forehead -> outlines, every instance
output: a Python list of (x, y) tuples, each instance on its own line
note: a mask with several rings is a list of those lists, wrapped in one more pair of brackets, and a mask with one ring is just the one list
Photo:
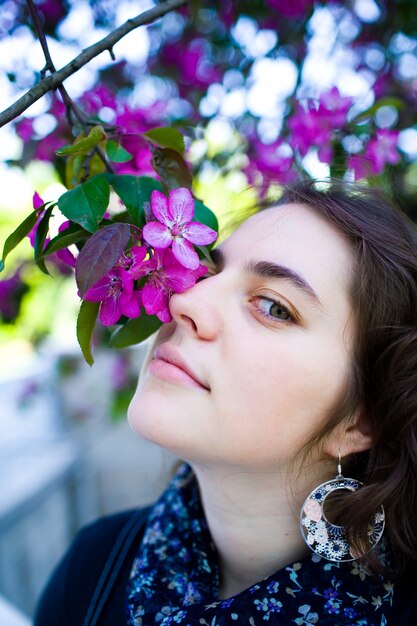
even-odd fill
[(324, 299), (333, 294), (346, 296), (353, 267), (353, 256), (350, 242), (342, 233), (308, 206), (296, 204), (288, 204), (267, 209), (248, 218), (221, 246), (228, 262), (238, 262), (250, 259), (269, 261), (283, 265), (301, 274)]

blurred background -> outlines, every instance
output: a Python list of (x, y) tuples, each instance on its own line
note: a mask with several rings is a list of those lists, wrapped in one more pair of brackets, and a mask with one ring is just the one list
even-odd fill
[[(310, 0), (224, 0), (212, 2), (189, 2), (123, 37), (111, 52), (104, 51), (64, 82), (67, 91), (83, 119), (113, 130), (134, 159), (116, 164), (117, 173), (154, 175), (149, 147), (139, 134), (159, 126), (173, 126), (183, 133), (195, 194), (219, 217), (221, 237), (227, 234), (228, 224), (263, 198), (301, 177), (324, 179), (330, 175), (383, 187), (412, 218), (417, 220), (417, 12), (414, 0), (360, 0), (317, 2)], [(34, 264), (32, 243), (28, 237), (8, 257), (0, 282), (0, 625), (28, 624), (42, 585), (79, 527), (100, 515), (154, 501), (166, 484), (175, 458), (130, 433), (125, 419), (146, 345), (121, 350), (108, 348), (109, 329), (99, 328), (94, 336), (95, 364), (90, 368), (84, 361), (76, 341), (75, 325), (79, 300), (72, 269), (57, 257), (47, 261), (49, 277)], [(0, 112), (8, 107), (42, 79), (45, 60), (40, 41), (44, 37), (57, 70), (129, 19), (158, 4), (147, 0), (0, 0)], [(35, 191), (44, 201), (54, 201), (74, 183), (74, 168), (54, 151), (71, 142), (80, 130), (57, 92), (49, 92), (0, 128), (0, 246), (31, 210)], [(36, 9), (40, 27), (35, 28), (30, 5)], [(56, 217), (50, 237), (57, 233), (61, 222)], [(100, 162), (90, 163), (97, 173), (103, 170)]]

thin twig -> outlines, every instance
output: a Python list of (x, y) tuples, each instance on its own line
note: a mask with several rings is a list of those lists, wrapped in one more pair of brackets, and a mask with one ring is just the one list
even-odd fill
[(63, 81), (105, 50), (110, 51), (118, 41), (119, 41), (127, 34), (140, 26), (151, 23), (165, 14), (189, 3), (191, 0), (166, 0), (165, 2), (129, 20), (113, 31), (106, 37), (87, 48), (61, 69), (46, 77), (9, 107), (0, 113), (0, 127), (15, 119), (35, 102), (48, 92), (58, 87)]
[[(45, 57), (46, 63), (44, 70), (44, 72), (49, 71), (52, 73), (57, 72), (51, 56), (46, 38), (39, 16), (39, 14), (33, 0), (27, 0), (27, 1), (37, 35)], [(82, 114), (74, 102), (69, 95), (64, 86), (61, 83), (57, 88), (66, 106), (66, 111), (68, 122), (72, 128), (73, 124), (71, 117), (72, 112), (76, 118), (87, 135), (88, 133), (88, 128)], [(100, 146), (95, 146), (93, 152), (97, 153), (103, 162), (108, 172), (112, 173), (116, 172), (107, 158)]]

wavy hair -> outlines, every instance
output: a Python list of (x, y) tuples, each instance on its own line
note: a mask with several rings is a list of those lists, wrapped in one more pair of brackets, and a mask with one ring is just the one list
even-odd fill
[(386, 534), (396, 567), (400, 568), (411, 558), (417, 558), (417, 236), (415, 225), (380, 190), (334, 181), (322, 188), (313, 182), (299, 184), (287, 189), (278, 201), (272, 202), (270, 206), (295, 203), (306, 205), (337, 228), (351, 243), (354, 259), (354, 268), (351, 279), (350, 295), (355, 321), (352, 371), (342, 401), (330, 420), (309, 442), (308, 449), (323, 441), (339, 422), (362, 410), (369, 421), (373, 436), (373, 444), (369, 452), (351, 455), (349, 466), (353, 476), (363, 481), (364, 486), (355, 493), (343, 491), (336, 506), (338, 518), (347, 530), (350, 540), (363, 557), (365, 565), (373, 571), (383, 571), (374, 550), (368, 552), (367, 533), (370, 520), (382, 504), (386, 510)]

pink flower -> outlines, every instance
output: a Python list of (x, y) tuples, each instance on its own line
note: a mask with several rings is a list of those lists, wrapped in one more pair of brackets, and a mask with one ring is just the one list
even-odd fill
[(179, 73), (180, 82), (193, 86), (194, 89), (198, 88), (203, 89), (207, 88), (211, 84), (222, 81), (222, 74), (219, 69), (214, 66), (211, 61), (212, 56), (209, 45), (205, 39), (196, 38), (186, 43), (182, 41), (165, 45), (163, 49), (164, 60), (169, 64), (175, 67)]
[[(55, 252), (56, 257), (65, 264), (70, 267), (75, 268), (76, 260), (74, 256), (71, 251), (67, 247), (62, 249)], [(58, 231), (61, 232), (67, 229), (70, 225), (70, 220), (67, 220), (59, 226)]]
[(397, 148), (398, 136), (398, 131), (394, 131), (383, 129), (376, 132), (376, 136), (371, 139), (368, 143), (363, 154), (353, 155), (349, 158), (348, 167), (353, 171), (356, 180), (373, 175), (382, 173), (386, 164), (397, 164), (401, 158)]
[(265, 144), (256, 137), (250, 141), (250, 146), (251, 150), (249, 156), (250, 161), (245, 170), (246, 175), (250, 184), (258, 184), (260, 175), (262, 179), (260, 187), (261, 196), (265, 196), (269, 186), (273, 182), (284, 184), (288, 184), (295, 181), (297, 174), (294, 167), (294, 161), (292, 151), (288, 144), (283, 144), (280, 139), (270, 144)]
[(160, 250), (156, 249), (152, 258), (137, 266), (131, 273), (135, 279), (148, 275), (148, 279), (142, 290), (142, 302), (146, 312), (149, 315), (156, 315), (162, 322), (169, 322), (172, 318), (168, 307), (169, 299), (173, 293), (181, 293), (194, 286), (198, 278), (202, 276), (207, 272), (207, 268), (200, 264), (196, 270), (186, 269), (183, 265), (179, 263), (170, 249)]
[(142, 234), (145, 241), (155, 249), (167, 249), (172, 243), (172, 251), (178, 262), (188, 269), (197, 269), (199, 265), (199, 258), (192, 245), (207, 245), (213, 242), (217, 236), (216, 231), (201, 223), (192, 221), (194, 213), (194, 201), (190, 191), (185, 188), (180, 188), (170, 191), (169, 198), (155, 189), (151, 195), (151, 209), (158, 221), (151, 221), (144, 226)]
[(366, 155), (371, 161), (373, 165), (373, 171), (377, 174), (381, 173), (387, 163), (392, 164), (398, 163), (400, 159), (400, 155), (397, 148), (398, 136), (399, 135), (398, 131), (394, 131), (384, 129), (377, 131), (376, 136), (369, 141), (365, 151)]
[(344, 96), (341, 96), (339, 90), (334, 86), (330, 91), (320, 94), (318, 112), (321, 117), (327, 119), (329, 126), (335, 129), (345, 126), (347, 113), (351, 107), (353, 102), (353, 98)]
[(23, 118), (16, 126), (16, 131), (18, 135), (25, 143), (32, 139), (35, 132), (33, 128), (33, 124), (34, 118)]
[(0, 280), (0, 319), (6, 323), (13, 322), (19, 314), (22, 298), (29, 289), (28, 285), (23, 281), (21, 274), (24, 264), (22, 263), (10, 278)]
[(122, 315), (132, 318), (139, 317), (140, 313), (141, 296), (139, 291), (134, 290), (133, 279), (131, 274), (125, 269), (121, 267), (114, 267), (108, 274), (97, 282), (94, 286), (87, 290), (85, 296), (85, 300), (92, 302), (101, 302), (100, 306), (99, 319), (103, 325), (108, 326), (115, 324)]
[(306, 108), (299, 104), (294, 114), (289, 120), (288, 126), (291, 132), (289, 141), (292, 147), (304, 157), (311, 146), (318, 148), (318, 157), (323, 162), (330, 163), (333, 157), (333, 151), (331, 143), (334, 131), (338, 130), (345, 125), (347, 112), (352, 104), (352, 98), (341, 96), (337, 88), (332, 88), (331, 90), (322, 94), (316, 103), (310, 100)]
[(368, 158), (363, 155), (354, 154), (350, 156), (347, 162), (348, 169), (353, 171), (355, 181), (372, 175), (372, 165)]
[(310, 147), (315, 146), (321, 146), (330, 143), (331, 139), (331, 130), (326, 123), (323, 123), (323, 118), (316, 109), (305, 109), (299, 104), (295, 113), (289, 120), (288, 125), (291, 132), (289, 140), (292, 147), (299, 152), (302, 157), (306, 155)]

